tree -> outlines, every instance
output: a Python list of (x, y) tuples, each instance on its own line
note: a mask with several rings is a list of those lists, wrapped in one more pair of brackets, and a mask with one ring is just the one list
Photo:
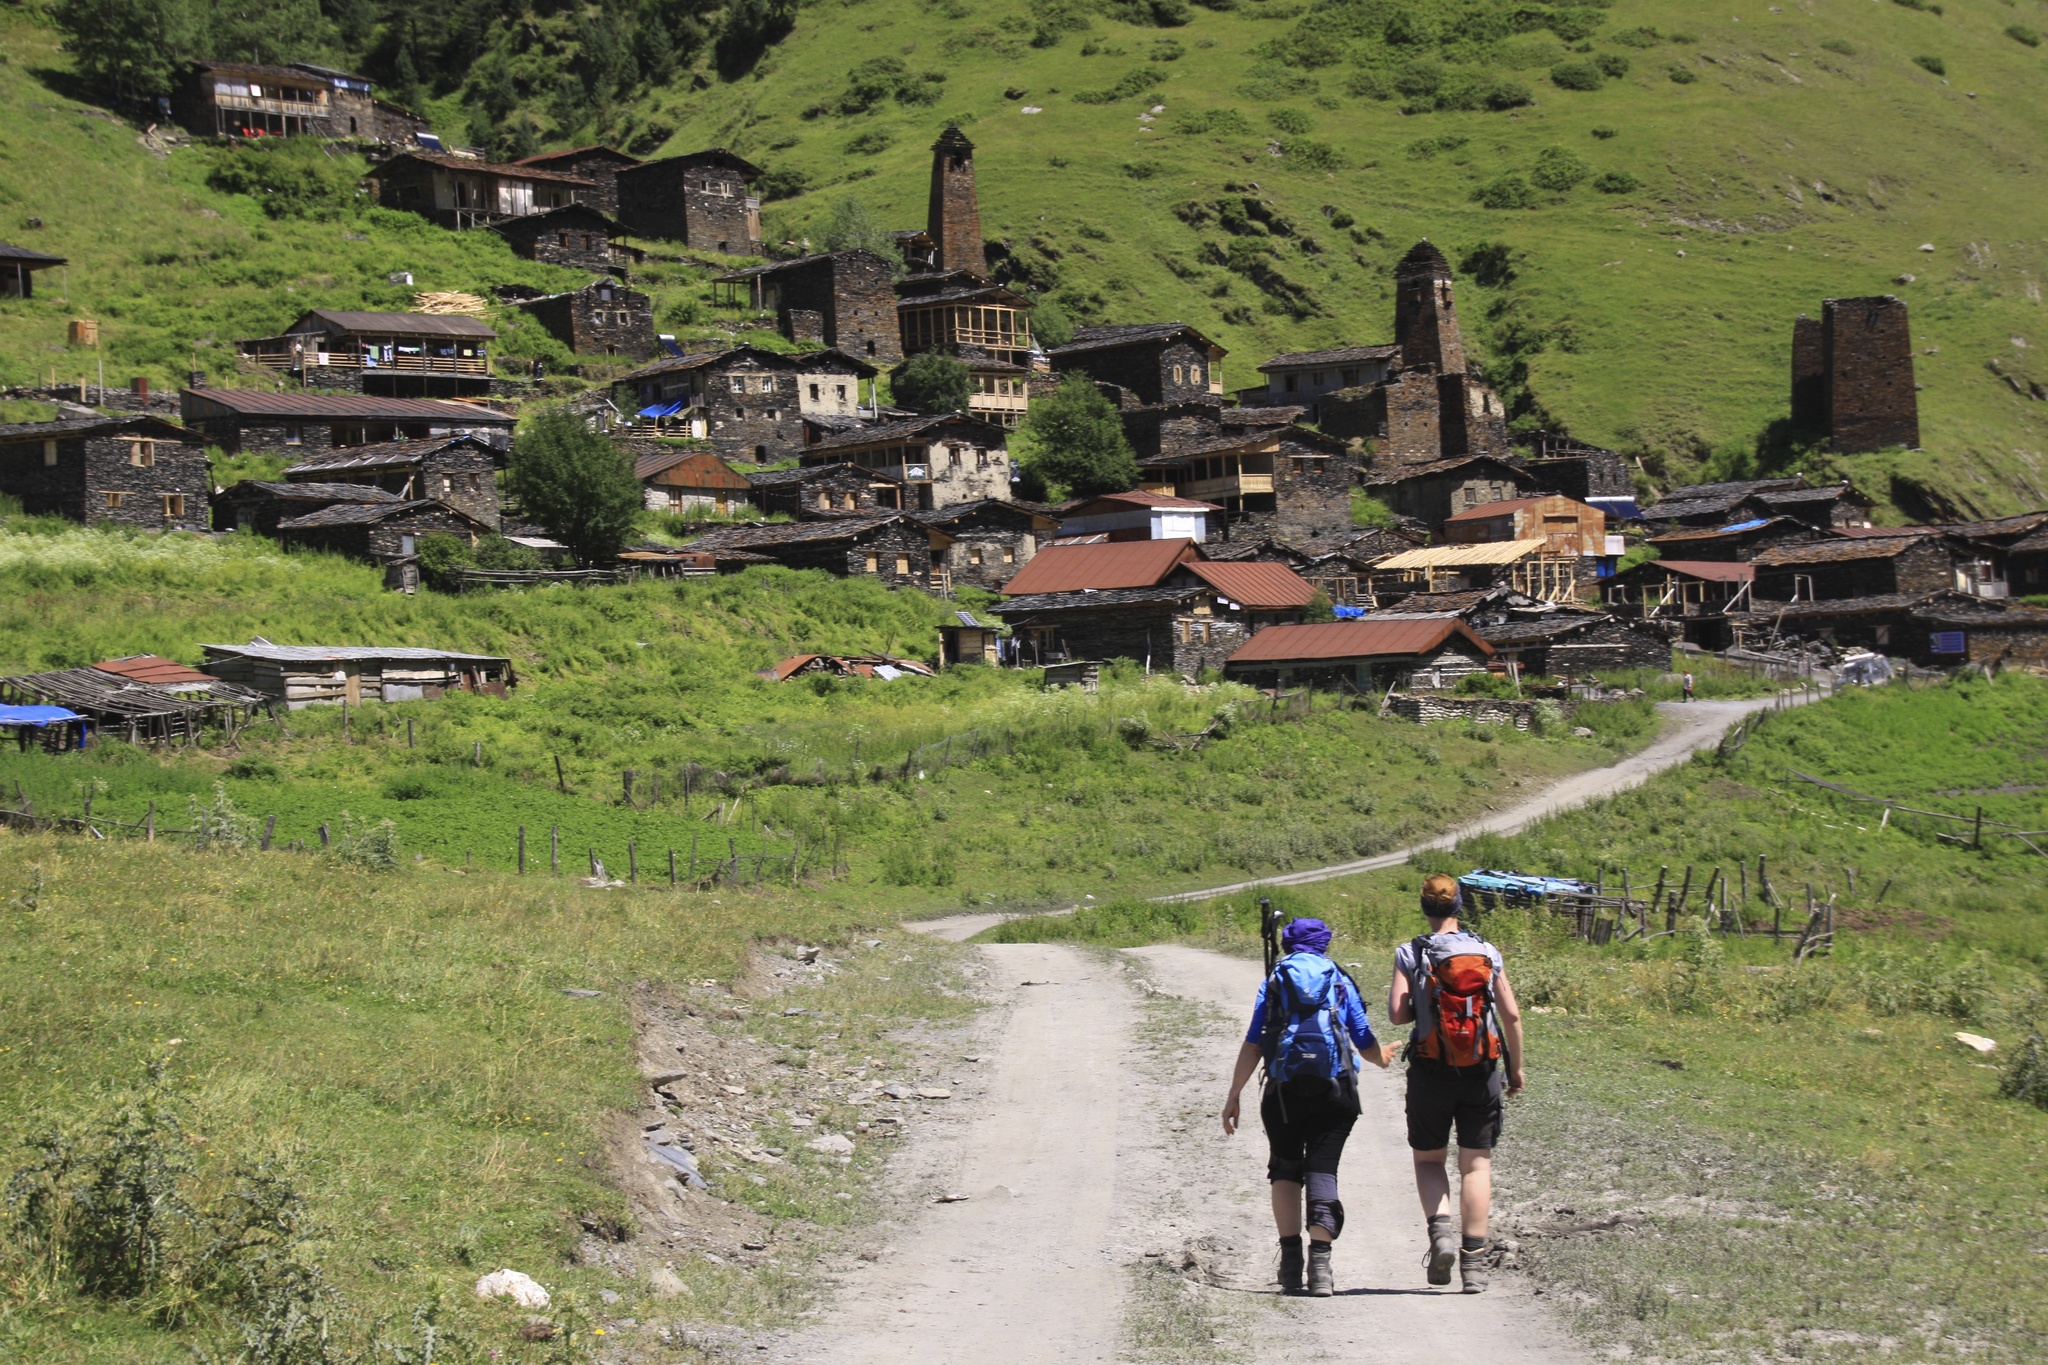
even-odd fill
[(137, 107), (172, 93), (186, 60), (196, 56), (204, 17), (188, 0), (62, 0), (51, 14), (65, 36), (64, 48), (74, 56), (80, 76), (98, 93), (121, 106)]
[(964, 412), (968, 405), (971, 381), (967, 367), (958, 360), (939, 351), (926, 351), (914, 356), (894, 374), (892, 385), (894, 400), (898, 405), (925, 414)]
[(1031, 313), (1031, 327), (1034, 338), (1040, 348), (1047, 349), (1064, 345), (1072, 340), (1075, 324), (1071, 316), (1055, 298), (1047, 297), (1036, 301)]
[(752, 71), (768, 47), (788, 36), (795, 26), (798, 0), (730, 0), (714, 50), (715, 63), (720, 75), (728, 81), (739, 79)]
[(1115, 409), (1086, 376), (1074, 374), (1067, 376), (1052, 395), (1032, 401), (1024, 421), (1033, 447), (1031, 470), (1048, 483), (1064, 485), (1074, 497), (1130, 490), (1139, 477), (1135, 458)]
[(893, 263), (901, 261), (891, 232), (877, 220), (858, 196), (848, 195), (838, 201), (822, 238), (823, 249), (828, 252), (856, 249), (865, 249)]
[(574, 414), (559, 408), (542, 412), (523, 425), (512, 452), (506, 475), (506, 489), (527, 515), (568, 546), (579, 562), (587, 564), (611, 558), (625, 544), (645, 500), (629, 455), (604, 435), (593, 430)]

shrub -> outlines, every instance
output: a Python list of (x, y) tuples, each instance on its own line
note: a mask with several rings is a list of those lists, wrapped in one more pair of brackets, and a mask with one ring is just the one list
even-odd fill
[(857, 196), (847, 195), (837, 202), (822, 238), (823, 250), (830, 252), (865, 248), (889, 262), (899, 258), (892, 234)]
[[(1288, 160), (1306, 169), (1325, 172), (1334, 172), (1345, 168), (1345, 163), (1340, 153), (1329, 144), (1309, 139), (1290, 140), (1284, 145), (1283, 153)], [(1304, 240), (1303, 248), (1308, 250), (1308, 243)]]
[(1253, 125), (1245, 115), (1235, 109), (1226, 108), (1185, 114), (1178, 117), (1173, 126), (1173, 131), (1184, 134), (1245, 135), (1254, 132)]
[(1135, 458), (1114, 408), (1086, 376), (1069, 375), (1051, 395), (1033, 402), (1023, 424), (1032, 442), (1031, 468), (1043, 481), (1064, 485), (1075, 497), (1126, 491), (1138, 480)]
[(1655, 46), (1664, 41), (1663, 35), (1653, 26), (1639, 26), (1610, 35), (1610, 40), (1621, 45), (1637, 48), (1647, 48)]
[(891, 383), (896, 403), (921, 413), (965, 412), (969, 399), (971, 377), (967, 368), (962, 362), (939, 351), (925, 351), (914, 356), (895, 373)]
[(1473, 193), (1473, 200), (1485, 208), (1503, 210), (1529, 208), (1535, 203), (1535, 197), (1528, 181), (1518, 174), (1506, 173), (1476, 188)]
[(1109, 0), (1105, 7), (1111, 17), (1136, 26), (1177, 27), (1186, 25), (1192, 18), (1187, 0)]
[(2004, 29), (2006, 36), (2028, 47), (2040, 47), (2042, 40), (2041, 32), (2022, 24), (2013, 24)]
[(875, 155), (885, 150), (894, 143), (894, 134), (884, 129), (874, 129), (856, 136), (847, 143), (845, 149), (848, 154), (857, 155)]
[(1254, 65), (1247, 74), (1247, 78), (1236, 89), (1248, 98), (1262, 100), (1275, 100), (1315, 94), (1318, 88), (1315, 77), (1279, 62), (1265, 61)]
[[(1147, 162), (1123, 163), (1121, 170), (1127, 177), (1142, 181), (1153, 179), (1162, 169), (1157, 163)], [(1092, 236), (1096, 233), (1084, 232), (1083, 236)], [(1098, 240), (1107, 240), (1107, 235), (1103, 234)]]
[(207, 177), (209, 186), (224, 193), (241, 194), (257, 199), (270, 217), (329, 220), (343, 216), (357, 205), (361, 173), (353, 157), (331, 158), (316, 139), (291, 138), (229, 148)]
[(1945, 77), (1946, 69), (1944, 60), (1940, 57), (1923, 55), (1912, 58), (1914, 64), (1938, 77)]
[(1612, 54), (1602, 53), (1595, 58), (1595, 63), (1606, 77), (1618, 79), (1625, 76), (1630, 68), (1629, 58), (1620, 54)]
[(1598, 140), (1609, 140), (1619, 136), (1619, 130), (1608, 126), (1596, 126), (1590, 130), (1591, 136)]
[(333, 846), (333, 855), (336, 860), (374, 871), (394, 871), (399, 865), (398, 835), (394, 823), (387, 818), (374, 822), (360, 821), (344, 810), (340, 820), (340, 833)]
[(1639, 181), (1631, 174), (1625, 171), (1607, 171), (1594, 178), (1591, 185), (1597, 192), (1609, 194), (1623, 194), (1632, 192), (1639, 188)]
[(1473, 191), (1473, 202), (1485, 209), (1527, 209), (1537, 201), (1529, 182), (1511, 171), (1503, 176), (1496, 176)]
[(1459, 263), (1459, 269), (1481, 287), (1493, 289), (1504, 288), (1516, 279), (1513, 249), (1504, 243), (1482, 243), (1466, 253)]
[(1345, 92), (1355, 98), (1369, 99), (1381, 101), (1391, 100), (1397, 93), (1390, 84), (1375, 72), (1368, 70), (1358, 70), (1346, 79)]
[(764, 171), (759, 182), (764, 200), (773, 201), (792, 198), (805, 192), (809, 185), (810, 177), (807, 172), (791, 168), (775, 168)]
[(1546, 27), (1567, 43), (1578, 42), (1591, 37), (1605, 21), (1600, 8), (1586, 7), (1561, 7), (1550, 12), (1544, 22)]
[(1410, 159), (1428, 160), (1443, 152), (1455, 151), (1468, 144), (1469, 138), (1462, 135), (1447, 134), (1417, 140), (1407, 145), (1405, 152)]
[(1695, 83), (1699, 77), (1690, 67), (1674, 66), (1669, 69), (1669, 78), (1672, 82), (1680, 84), (1688, 84)]
[(1268, 122), (1279, 133), (1294, 135), (1305, 135), (1312, 131), (1313, 121), (1301, 110), (1289, 107), (1283, 107), (1269, 111)]
[(2043, 1109), (2048, 1109), (2048, 1046), (2044, 1046), (2042, 1033), (2037, 1023), (2029, 1029), (2026, 1041), (2012, 1052), (2000, 1080), (1999, 1093), (2006, 1098), (2017, 1099)]
[(191, 837), (195, 847), (202, 849), (243, 849), (257, 841), (255, 818), (243, 814), (228, 795), (224, 781), (215, 781), (210, 803), (195, 795), (188, 799), (188, 813), (193, 829)]
[(1444, 69), (1440, 63), (1426, 59), (1409, 63), (1396, 73), (1393, 83), (1395, 90), (1403, 96), (1414, 98), (1434, 95), (1443, 85), (1445, 77)]
[(1580, 61), (1566, 61), (1551, 67), (1550, 74), (1551, 82), (1560, 89), (1584, 92), (1599, 90), (1604, 84), (1604, 77), (1599, 67), (1590, 62)]
[(1551, 146), (1541, 150), (1535, 159), (1530, 178), (1537, 187), (1556, 193), (1567, 193), (1591, 173), (1591, 167), (1574, 153), (1560, 146)]
[(1837, 38), (1830, 38), (1822, 41), (1819, 45), (1822, 49), (1844, 56), (1853, 56), (1858, 52), (1854, 45), (1845, 40)]
[(1177, 40), (1169, 38), (1163, 38), (1154, 42), (1148, 53), (1148, 60), (1153, 62), (1168, 63), (1179, 60), (1186, 52), (1185, 46)]
[(1148, 65), (1131, 70), (1113, 86), (1099, 90), (1077, 92), (1072, 98), (1078, 103), (1095, 105), (1111, 103), (1151, 93), (1169, 74), (1156, 66)]

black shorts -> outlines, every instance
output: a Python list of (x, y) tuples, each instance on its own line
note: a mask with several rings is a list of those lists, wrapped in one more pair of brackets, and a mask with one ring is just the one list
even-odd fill
[(1431, 1151), (1447, 1147), (1454, 1125), (1461, 1150), (1489, 1150), (1497, 1145), (1504, 1124), (1504, 1074), (1495, 1062), (1472, 1068), (1455, 1068), (1417, 1057), (1409, 1062), (1405, 1103), (1409, 1145), (1414, 1150)]
[(1336, 1176), (1343, 1148), (1359, 1115), (1357, 1104), (1350, 1096), (1337, 1094), (1333, 1086), (1319, 1084), (1304, 1090), (1289, 1090), (1283, 1098), (1280, 1087), (1268, 1084), (1261, 1102), (1260, 1115), (1269, 1143), (1268, 1181), (1304, 1182), (1309, 1172)]

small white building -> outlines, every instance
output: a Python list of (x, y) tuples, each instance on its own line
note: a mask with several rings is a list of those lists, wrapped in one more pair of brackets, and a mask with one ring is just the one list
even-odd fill
[(1213, 504), (1170, 495), (1138, 491), (1102, 495), (1071, 506), (1061, 515), (1060, 538), (1106, 536), (1109, 541), (1140, 540), (1189, 539), (1201, 544), (1208, 539), (1208, 516), (1222, 509)]

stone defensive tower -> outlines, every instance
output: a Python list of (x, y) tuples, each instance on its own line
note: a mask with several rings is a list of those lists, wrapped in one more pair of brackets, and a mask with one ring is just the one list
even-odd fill
[(1791, 417), (1794, 424), (1804, 430), (1818, 432), (1826, 429), (1826, 366), (1822, 323), (1802, 313), (1795, 320), (1793, 332), (1791, 388)]
[(1468, 367), (1453, 304), (1451, 269), (1442, 252), (1426, 239), (1416, 244), (1396, 266), (1395, 340), (1402, 352), (1402, 365), (1409, 369), (1429, 367), (1441, 375), (1464, 374)]
[(1824, 300), (1822, 322), (1827, 428), (1836, 452), (1869, 452), (1896, 445), (1918, 448), (1920, 441), (1912, 351), (1906, 303), (1894, 295)]
[(966, 270), (985, 278), (988, 272), (978, 207), (972, 143), (957, 126), (948, 126), (932, 147), (933, 155), (929, 200), (927, 233), (933, 243), (938, 270)]

